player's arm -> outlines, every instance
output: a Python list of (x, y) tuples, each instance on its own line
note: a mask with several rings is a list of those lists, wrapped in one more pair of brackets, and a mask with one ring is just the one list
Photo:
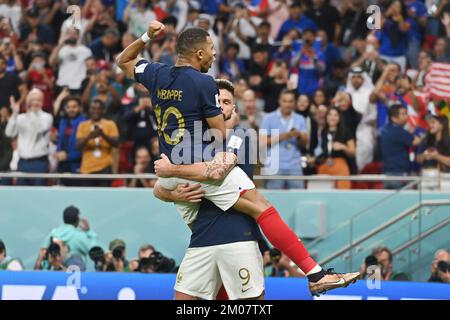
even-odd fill
[(161, 154), (161, 159), (156, 161), (155, 162), (155, 172), (158, 177), (177, 177), (200, 182), (213, 181), (221, 181), (224, 179), (237, 163), (237, 156), (231, 152), (218, 152), (212, 161), (206, 162), (202, 162), (186, 165), (178, 165), (172, 164), (165, 154)]
[[(116, 61), (117, 64), (124, 72), (129, 78), (134, 79), (134, 67), (141, 59), (138, 57), (140, 53), (145, 46), (147, 41), (144, 42), (142, 37), (135, 41), (126, 48), (117, 56)], [(164, 30), (165, 26), (161, 23), (157, 21), (152, 21), (149, 25), (147, 33), (148, 38), (151, 40), (153, 39)]]
[(166, 202), (179, 202), (200, 203), (205, 193), (200, 184), (179, 184), (176, 189), (172, 190), (168, 190), (164, 188), (156, 181), (154, 188), (154, 196), (159, 199)]
[(226, 129), (224, 117), (222, 113), (218, 115), (213, 117), (207, 118), (206, 119), (208, 126), (211, 129), (217, 130), (218, 134), (220, 131), (221, 136), (225, 141), (226, 137)]

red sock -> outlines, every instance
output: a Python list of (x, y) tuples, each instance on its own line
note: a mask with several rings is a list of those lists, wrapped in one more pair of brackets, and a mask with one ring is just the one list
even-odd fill
[(307, 250), (301, 241), (294, 232), (282, 219), (277, 211), (274, 207), (270, 207), (259, 216), (256, 220), (264, 234), (272, 245), (278, 249), (287, 256), (306, 274), (314, 268), (317, 264), (310, 256)]
[(223, 285), (222, 285), (216, 297), (216, 300), (229, 300), (229, 298), (225, 289)]

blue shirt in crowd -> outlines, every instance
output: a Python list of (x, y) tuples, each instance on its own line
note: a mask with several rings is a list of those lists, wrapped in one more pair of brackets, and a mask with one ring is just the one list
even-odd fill
[[(298, 138), (290, 138), (292, 139), (285, 140), (271, 146), (268, 152), (266, 163), (265, 162), (266, 167), (274, 168), (276, 165), (275, 161), (279, 161), (279, 169), (301, 170), (301, 165), (300, 160), (301, 156), (301, 152), (298, 146)], [(306, 123), (304, 117), (296, 113), (292, 113), (289, 118), (283, 118), (279, 109), (266, 115), (263, 119), (260, 129), (268, 131), (262, 133), (269, 135), (277, 133), (270, 131), (273, 130), (279, 130), (278, 135), (295, 129), (306, 134), (307, 130)]]
[(390, 122), (383, 130), (381, 136), (381, 148), (383, 167), (383, 173), (409, 173), (410, 169), (409, 148), (412, 147), (414, 136), (402, 127), (394, 123)]
[[(406, 53), (408, 37), (408, 32), (404, 32), (400, 30), (399, 24), (395, 23), (392, 19), (387, 19), (383, 27), (382, 31), (377, 33), (378, 40), (380, 41), (380, 54), (390, 57), (395, 57), (404, 56)], [(393, 31), (394, 33), (396, 28), (398, 37), (398, 38), (393, 37)], [(410, 23), (410, 18), (406, 20)]]

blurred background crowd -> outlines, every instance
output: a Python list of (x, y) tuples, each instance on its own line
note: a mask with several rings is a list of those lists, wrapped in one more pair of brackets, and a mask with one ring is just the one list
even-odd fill
[[(147, 23), (157, 18), (166, 25), (165, 34), (149, 44), (141, 55), (148, 60), (173, 65), (176, 59), (175, 45), (177, 33), (187, 27), (197, 26), (208, 30), (218, 53), (210, 73), (213, 77), (230, 79), (235, 87), (236, 106), (240, 115), (240, 126), (257, 130), (280, 129), (280, 141), (275, 147), (281, 154), (277, 175), (303, 175), (322, 174), (343, 176), (365, 173), (383, 173), (396, 176), (422, 173), (431, 176), (450, 172), (450, 144), (448, 124), (450, 95), (450, 0), (390, 0), (370, 1), (306, 0), (301, 1), (277, 0), (0, 0), (0, 172), (15, 171), (37, 173), (153, 173), (153, 163), (158, 156), (157, 125), (146, 89), (127, 77), (114, 63), (116, 55), (146, 31)], [(137, 179), (112, 181), (20, 179), (0, 178), (0, 184), (36, 185), (59, 184), (63, 185), (152, 187), (155, 180)], [(401, 183), (354, 183), (338, 181), (336, 188), (399, 188)], [(267, 181), (266, 188), (304, 188), (302, 181)], [(373, 3), (380, 8), (381, 16), (372, 15), (365, 10)], [(66, 12), (69, 5), (77, 5), (74, 15)]]
[[(78, 208), (72, 205), (64, 209), (62, 216), (62, 223), (51, 230), (39, 246), (37, 257), (34, 263), (33, 270), (56, 271), (73, 271), (122, 272), (161, 273), (176, 273), (179, 269), (174, 259), (167, 257), (150, 244), (142, 244), (135, 256), (127, 250), (126, 242), (122, 239), (114, 239), (110, 241), (107, 247), (102, 246), (101, 236), (92, 230), (88, 221)], [(386, 247), (375, 247), (362, 263), (360, 269), (362, 279), (390, 281), (418, 281), (405, 271), (397, 268), (394, 264), (394, 258), (390, 249)], [(259, 240), (259, 248), (263, 258), (265, 276), (272, 277), (306, 277), (289, 259), (276, 248), (271, 248), (265, 240)], [(428, 282), (450, 283), (450, 252), (445, 249), (439, 249), (435, 253)], [(20, 257), (8, 255), (7, 245), (0, 239), (0, 270), (20, 271), (25, 269)]]

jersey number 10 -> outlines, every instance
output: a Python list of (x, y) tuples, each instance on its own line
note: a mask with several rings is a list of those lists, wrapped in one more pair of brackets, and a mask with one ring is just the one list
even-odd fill
[[(171, 145), (177, 145), (181, 140), (184, 134), (185, 128), (185, 121), (181, 113), (178, 108), (172, 106), (167, 109), (161, 117), (161, 107), (156, 104), (155, 111), (157, 122), (157, 126), (158, 136), (164, 136), (165, 142)], [(170, 115), (175, 116), (178, 122), (178, 128), (176, 129), (177, 133), (174, 139), (165, 131), (167, 127), (168, 119)]]

